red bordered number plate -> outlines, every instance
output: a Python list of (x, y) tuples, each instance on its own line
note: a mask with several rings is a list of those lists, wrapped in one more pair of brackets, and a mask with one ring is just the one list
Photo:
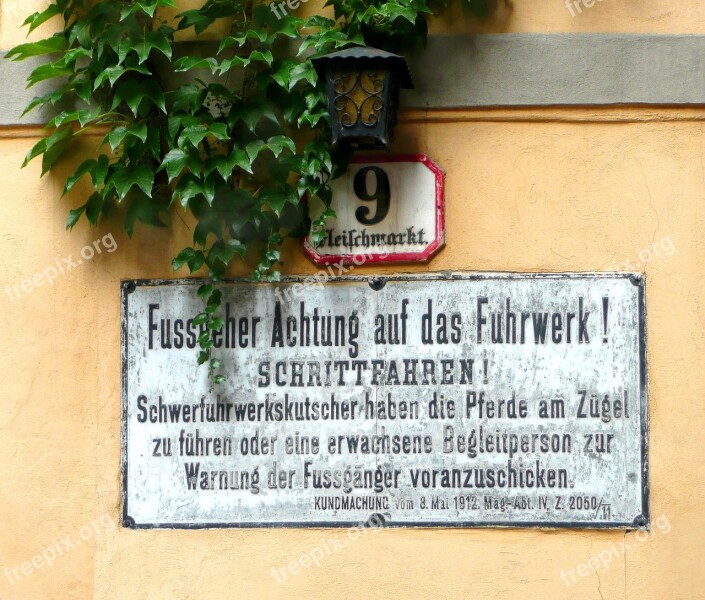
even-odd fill
[[(440, 167), (425, 155), (401, 155), (397, 156), (358, 156), (350, 165), (347, 173), (332, 182), (333, 192), (332, 208), (337, 217), (328, 221), (323, 242), (315, 249), (308, 236), (303, 240), (304, 251), (313, 262), (319, 265), (346, 264), (426, 262), (445, 244), (444, 199), (444, 174)], [(310, 215), (314, 220), (325, 207), (318, 201), (311, 201)]]

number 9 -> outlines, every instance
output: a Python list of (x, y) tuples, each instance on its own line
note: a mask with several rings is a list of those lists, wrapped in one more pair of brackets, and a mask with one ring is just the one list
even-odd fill
[[(386, 216), (388, 212), (390, 204), (390, 188), (388, 176), (384, 170), (377, 166), (368, 166), (361, 169), (356, 173), (353, 183), (356, 196), (361, 200), (367, 202), (376, 201), (376, 212), (370, 217), (371, 210), (365, 206), (359, 207), (354, 214), (359, 222), (366, 225), (373, 225), (382, 221)], [(373, 193), (369, 193), (367, 187), (367, 177), (368, 173), (374, 173), (376, 186)]]

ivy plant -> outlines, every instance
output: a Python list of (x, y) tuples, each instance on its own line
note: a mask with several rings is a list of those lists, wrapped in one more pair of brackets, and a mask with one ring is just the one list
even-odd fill
[[(139, 224), (164, 227), (173, 211), (187, 211), (195, 220), (192, 243), (171, 260), (174, 271), (184, 267), (193, 273), (207, 270), (209, 281), (197, 290), (205, 306), (194, 322), (202, 327), (198, 364), (208, 363), (213, 381), (222, 382), (219, 360), (211, 357), (212, 334), (224, 325), (219, 313), (222, 295), (218, 284), (234, 260), (245, 260), (253, 266), (253, 280), (278, 280), (282, 240), (310, 232), (314, 242), (321, 241), (330, 209), (312, 223), (307, 214), (305, 198), (316, 197), (330, 207), (330, 180), (345, 170), (348, 156), (330, 147), (330, 122), (324, 89), (309, 59), (353, 45), (368, 45), (399, 52), (426, 41), (428, 17), (448, 6), (448, 0), (329, 0), (331, 17), (317, 15), (303, 20), (290, 11), (276, 11), (267, 3), (250, 0), (208, 0), (199, 8), (175, 14), (174, 0), (55, 0), (47, 8), (26, 18), (29, 33), (50, 19), (59, 16), (64, 26), (51, 37), (12, 48), (7, 56), (17, 61), (42, 55), (46, 60), (28, 78), (29, 86), (53, 79), (52, 91), (34, 98), (24, 112), (49, 106), (53, 111), (44, 136), (28, 153), (23, 165), (41, 156), (43, 175), (71, 152), (72, 144), (90, 133), (100, 135), (95, 151), (65, 181), (64, 194), (69, 194), (82, 178), (90, 184), (88, 197), (68, 213), (67, 226), (70, 230), (83, 217), (93, 224), (115, 212), (131, 237)], [(174, 36), (184, 30), (196, 38), (219, 21), (228, 33), (217, 42), (198, 45), (198, 53), (185, 52)], [(495, 0), (461, 0), (465, 7), (481, 17), (491, 10)]]

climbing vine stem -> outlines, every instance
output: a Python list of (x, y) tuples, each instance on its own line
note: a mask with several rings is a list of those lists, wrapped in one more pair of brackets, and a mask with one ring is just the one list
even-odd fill
[[(115, 212), (131, 237), (139, 225), (166, 227), (174, 211), (187, 211), (195, 221), (192, 243), (171, 260), (174, 271), (187, 268), (191, 274), (207, 271), (209, 281), (197, 290), (205, 309), (193, 319), (200, 328), (198, 364), (208, 364), (212, 383), (222, 382), (221, 362), (212, 356), (213, 334), (222, 328), (220, 282), (233, 261), (242, 260), (252, 265), (254, 281), (278, 281), (283, 239), (311, 232), (313, 243), (321, 242), (329, 209), (311, 223), (304, 198), (317, 198), (330, 207), (330, 180), (346, 169), (348, 156), (330, 148), (330, 122), (324, 89), (309, 59), (353, 45), (369, 45), (398, 52), (425, 42), (428, 18), (447, 6), (447, 0), (328, 0), (326, 14), (303, 19), (289, 13), (277, 14), (268, 3), (239, 0), (207, 0), (201, 7), (179, 13), (173, 0), (56, 0), (45, 9), (26, 18), (29, 33), (51, 19), (61, 19), (59, 31), (45, 39), (15, 46), (6, 56), (17, 61), (39, 56), (46, 60), (29, 74), (29, 86), (53, 79), (52, 90), (33, 99), (25, 111), (49, 107), (53, 115), (47, 123), (45, 136), (29, 151), (23, 165), (41, 156), (43, 176), (60, 160), (70, 155), (75, 142), (89, 133), (100, 133), (94, 151), (65, 181), (64, 194), (76, 195), (75, 185), (84, 178), (82, 203), (69, 211), (66, 226), (71, 230), (83, 217), (93, 224)], [(181, 44), (174, 41), (178, 32), (196, 39), (214, 29), (228, 31), (217, 43)], [(481, 16), (492, 10), (494, 0), (463, 0), (463, 6)]]

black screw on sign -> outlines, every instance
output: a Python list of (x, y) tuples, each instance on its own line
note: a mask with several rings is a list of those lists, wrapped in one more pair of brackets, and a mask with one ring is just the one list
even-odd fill
[(385, 525), (385, 517), (380, 513), (373, 513), (368, 519), (368, 520), (364, 522), (364, 527), (375, 528), (383, 528)]
[(368, 283), (371, 289), (375, 291), (380, 291), (385, 287), (386, 283), (384, 279), (377, 277), (373, 277), (368, 280)]

